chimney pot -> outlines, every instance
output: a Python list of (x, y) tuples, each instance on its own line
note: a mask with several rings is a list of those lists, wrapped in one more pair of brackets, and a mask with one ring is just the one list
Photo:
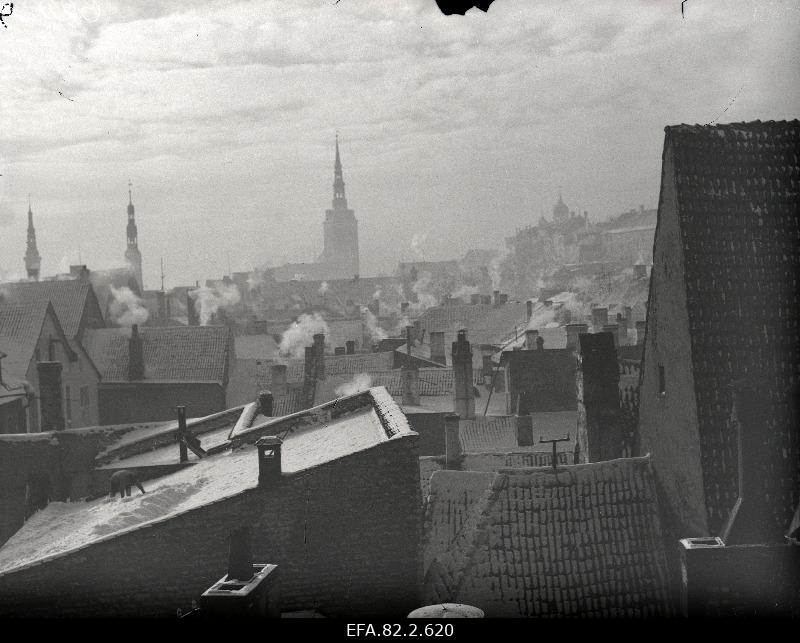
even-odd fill
[(255, 444), (258, 454), (259, 468), (258, 487), (264, 487), (281, 479), (281, 453), (282, 439), (276, 436), (266, 436), (257, 440)]
[(347, 340), (345, 343), (345, 354), (354, 354), (355, 352), (355, 341), (353, 340)]
[(269, 391), (261, 391), (258, 395), (258, 401), (260, 414), (266, 417), (273, 417), (273, 409), (274, 401), (273, 394)]

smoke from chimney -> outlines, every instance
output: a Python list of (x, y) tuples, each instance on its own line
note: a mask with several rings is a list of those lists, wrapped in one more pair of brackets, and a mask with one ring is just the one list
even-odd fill
[(137, 296), (127, 287), (116, 288), (112, 286), (110, 288), (112, 299), (109, 305), (109, 315), (112, 322), (120, 326), (126, 327), (130, 327), (136, 324), (143, 324), (147, 321), (149, 314), (148, 310), (142, 305), (141, 299)]

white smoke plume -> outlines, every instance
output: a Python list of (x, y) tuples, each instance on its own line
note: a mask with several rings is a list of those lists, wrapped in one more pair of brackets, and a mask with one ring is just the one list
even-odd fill
[(313, 345), (313, 337), (315, 334), (324, 333), (327, 337), (330, 333), (330, 329), (322, 316), (318, 313), (312, 314), (303, 314), (284, 331), (279, 346), (279, 354), (285, 357), (290, 357), (299, 358), (304, 356), (304, 347)]
[(412, 285), (412, 291), (417, 297), (417, 302), (412, 302), (411, 307), (417, 312), (421, 312), (438, 304), (437, 297), (431, 291), (431, 277), (430, 273), (426, 272)]
[(386, 338), (389, 336), (384, 329), (379, 326), (378, 321), (374, 314), (370, 311), (368, 307), (362, 306), (361, 311), (364, 321), (371, 338), (375, 342)]
[(119, 326), (130, 327), (136, 324), (141, 325), (147, 321), (149, 314), (148, 310), (142, 305), (141, 299), (137, 296), (127, 287), (116, 288), (111, 286), (112, 301), (109, 304), (109, 314), (113, 322)]
[(506, 246), (503, 246), (498, 253), (490, 262), (488, 268), (493, 290), (499, 290), (502, 279), (502, 268), (511, 250)]
[(468, 302), (472, 294), (478, 294), (480, 289), (476, 286), (471, 286), (463, 285), (460, 287), (451, 294), (451, 297), (465, 300)]
[(411, 243), (411, 249), (416, 259), (420, 261), (424, 259), (424, 254), (422, 249), (422, 245), (426, 241), (427, 237), (427, 233), (416, 233), (412, 236)]
[(371, 378), (367, 373), (362, 373), (357, 375), (351, 380), (338, 386), (335, 390), (335, 394), (339, 397), (351, 395), (368, 390), (372, 384)]
[(219, 284), (213, 287), (202, 287), (191, 290), (189, 294), (196, 302), (199, 307), (199, 316), (201, 325), (207, 325), (213, 315), (217, 313), (220, 308), (225, 309), (229, 309), (238, 304), (241, 298), (238, 288), (235, 284)]
[(319, 289), (319, 294), (323, 296), (328, 292), (329, 288), (327, 281), (323, 281), (320, 286)]

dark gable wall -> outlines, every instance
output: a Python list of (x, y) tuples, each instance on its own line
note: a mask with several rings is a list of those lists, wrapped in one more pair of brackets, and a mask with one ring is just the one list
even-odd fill
[(519, 413), (522, 415), (531, 413), (576, 410), (577, 406), (576, 395), (576, 360), (573, 349), (547, 349), (543, 350), (529, 350), (509, 351), (504, 354), (508, 360), (509, 404), (508, 413), (517, 413), (517, 399), (520, 398)]
[(0, 615), (24, 614), (42, 616), (174, 616), (178, 607), (186, 611), (202, 592), (226, 573), (230, 530), (252, 523), (254, 562), (279, 564), (281, 605), (284, 611), (314, 609), (331, 616), (382, 615), (400, 618), (419, 605), (421, 507), (417, 437), (410, 434), (297, 475), (284, 477), (279, 489), (255, 489), (109, 539), (55, 559), (0, 576)]
[[(684, 284), (683, 254), (677, 217), (675, 181), (671, 151), (668, 146), (664, 152), (659, 221), (656, 233), (640, 391), (639, 424), (641, 454), (650, 454), (658, 486), (662, 491), (661, 504), (673, 516), (664, 527), (672, 527), (678, 537), (709, 535), (705, 503), (690, 341), (688, 314)], [(659, 396), (659, 365), (664, 366), (666, 394)]]
[(218, 383), (194, 383), (112, 384), (101, 384), (98, 390), (99, 399), (100, 425), (117, 424), (133, 422), (147, 422), (176, 419), (176, 406), (184, 404), (187, 408), (187, 417), (200, 417), (221, 411), (226, 409), (225, 389)]

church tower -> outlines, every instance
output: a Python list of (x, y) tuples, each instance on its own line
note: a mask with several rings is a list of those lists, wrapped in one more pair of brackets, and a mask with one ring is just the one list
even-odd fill
[(41, 258), (38, 251), (37, 246), (35, 229), (33, 223), (33, 217), (29, 194), (28, 224), (27, 231), (27, 240), (26, 251), (24, 259), (28, 278), (38, 280), (40, 275), (40, 266)]
[(141, 254), (138, 248), (138, 234), (134, 216), (134, 206), (132, 203), (132, 194), (131, 192), (132, 184), (129, 179), (129, 203), (127, 207), (127, 248), (125, 252), (125, 257), (126, 261), (133, 271), (141, 291), (145, 290), (142, 278), (142, 261)]
[(327, 278), (336, 279), (351, 279), (359, 274), (358, 233), (358, 222), (352, 209), (348, 210), (337, 133), (335, 147), (334, 178), (332, 208), (327, 210), (324, 225), (324, 249), (319, 261), (325, 265)]

